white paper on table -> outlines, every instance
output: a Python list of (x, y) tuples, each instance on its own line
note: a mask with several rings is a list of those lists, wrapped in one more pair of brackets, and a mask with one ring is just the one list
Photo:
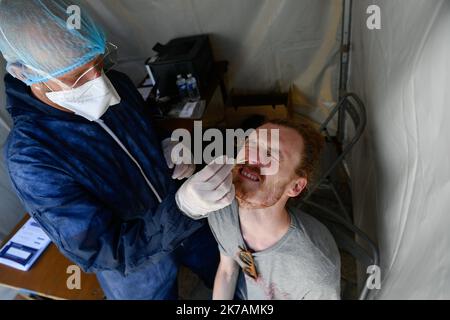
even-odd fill
[(149, 77), (145, 79), (144, 83), (142, 83), (143, 88), (144, 87), (148, 86), (152, 86), (154, 85), (154, 81)]
[(182, 110), (180, 111), (179, 116), (181, 118), (188, 118), (192, 117), (194, 111), (197, 105), (197, 102), (187, 102), (184, 106)]
[(142, 88), (138, 88), (139, 93), (140, 93), (144, 100), (148, 100), (147, 99), (149, 96), (151, 92), (152, 88), (153, 87), (140, 87)]
[(0, 249), (0, 263), (24, 271), (28, 271), (29, 269), (51, 242), (49, 238), (32, 217), (30, 218), (7, 243)]

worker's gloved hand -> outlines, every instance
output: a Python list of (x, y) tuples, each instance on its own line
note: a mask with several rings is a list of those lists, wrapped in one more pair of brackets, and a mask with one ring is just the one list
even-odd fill
[(235, 164), (226, 164), (226, 157), (222, 156), (212, 162), (203, 169), (188, 179), (181, 187), (176, 194), (176, 201), (179, 208), (190, 217), (195, 218), (200, 218), (208, 213), (224, 208), (231, 204), (235, 196), (235, 189), (232, 183), (232, 170)]
[(172, 142), (171, 138), (166, 138), (168, 139), (163, 140), (161, 144), (162, 144), (163, 153), (168, 167), (173, 170), (172, 177), (174, 179), (182, 180), (182, 179), (190, 177), (195, 171), (196, 167), (192, 157), (190, 163), (182, 163), (176, 164), (177, 161), (174, 162), (172, 158), (172, 152), (173, 148), (181, 142), (173, 141)]

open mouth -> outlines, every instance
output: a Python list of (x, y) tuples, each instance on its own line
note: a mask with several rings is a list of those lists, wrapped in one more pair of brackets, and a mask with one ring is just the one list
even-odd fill
[(239, 171), (240, 176), (246, 179), (254, 182), (258, 182), (261, 181), (261, 177), (258, 173), (254, 171), (255, 169), (252, 170), (252, 169), (246, 166), (244, 166), (240, 168)]

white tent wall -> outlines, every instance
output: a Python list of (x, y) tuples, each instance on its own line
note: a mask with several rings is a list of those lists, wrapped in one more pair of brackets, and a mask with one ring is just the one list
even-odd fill
[[(448, 102), (450, 98), (448, 87), (450, 76), (450, 42), (448, 36), (450, 28), (450, 2), (443, 0), (358, 0), (354, 2), (353, 10), (350, 90), (356, 92), (366, 104), (368, 115), (368, 127), (361, 141), (354, 150), (350, 163), (353, 185), (355, 214), (357, 223), (378, 241), (381, 254), (382, 278), (381, 290), (372, 295), (378, 299), (417, 299), (450, 298), (450, 233), (448, 229), (450, 218), (448, 210), (450, 206), (450, 150), (448, 138), (450, 134)], [(369, 30), (366, 26), (366, 8), (374, 4), (381, 8), (381, 30)]]

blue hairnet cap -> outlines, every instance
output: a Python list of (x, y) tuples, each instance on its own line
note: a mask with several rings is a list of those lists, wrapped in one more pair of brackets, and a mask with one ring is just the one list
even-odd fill
[(59, 0), (0, 0), (0, 49), (7, 63), (7, 71), (15, 77), (30, 85), (34, 83), (43, 82), (56, 78), (88, 62), (105, 53), (106, 47), (106, 41), (104, 33), (93, 21), (86, 11), (73, 1)]

